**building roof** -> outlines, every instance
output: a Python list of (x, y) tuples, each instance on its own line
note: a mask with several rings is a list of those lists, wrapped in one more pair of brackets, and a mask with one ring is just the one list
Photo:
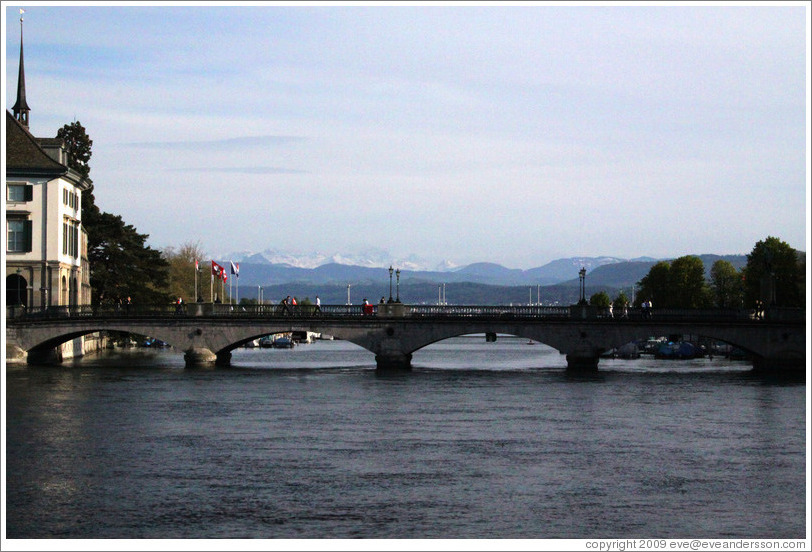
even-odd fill
[(6, 110), (6, 168), (7, 176), (31, 176), (56, 177), (64, 175), (69, 171), (68, 167), (54, 160), (44, 151), (39, 142), (10, 112)]
[(18, 80), (17, 97), (16, 102), (12, 108), (15, 114), (21, 112), (28, 113), (30, 110), (26, 100), (24, 69), (23, 47), (22, 24), (22, 17), (21, 19), (21, 30), (20, 51), (20, 55), (18, 73)]
[(22, 10), (20, 10), (20, 66), (17, 75), (17, 101), (11, 109), (14, 111), (14, 117), (18, 119), (25, 128), (28, 128), (28, 114), (31, 110), (25, 98), (25, 67), (23, 64), (23, 25)]

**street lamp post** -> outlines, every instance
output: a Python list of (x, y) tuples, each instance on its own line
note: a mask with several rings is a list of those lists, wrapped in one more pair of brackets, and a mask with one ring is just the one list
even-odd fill
[(400, 304), (399, 293), (399, 285), (400, 269), (396, 269), (396, 302)]
[(579, 304), (585, 304), (585, 277), (586, 271), (584, 267), (582, 267), (579, 272), (580, 288), (580, 295)]
[(393, 302), (392, 293), (392, 282), (393, 268), (390, 264), (389, 271), (390, 281), (389, 298), (388, 302), (391, 303)]

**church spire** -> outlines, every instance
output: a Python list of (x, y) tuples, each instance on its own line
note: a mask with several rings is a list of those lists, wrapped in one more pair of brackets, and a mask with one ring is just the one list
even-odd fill
[(17, 99), (12, 109), (14, 116), (24, 127), (28, 128), (29, 124), (29, 115), (30, 109), (26, 101), (25, 88), (24, 66), (23, 49), (23, 16), (24, 10), (20, 8), (20, 23), (21, 31), (20, 54), (18, 77)]

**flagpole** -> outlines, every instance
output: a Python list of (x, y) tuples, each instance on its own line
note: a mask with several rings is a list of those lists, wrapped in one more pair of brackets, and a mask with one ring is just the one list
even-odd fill
[[(211, 279), (210, 288), (211, 293), (210, 295), (210, 299), (212, 303), (214, 302), (213, 297), (213, 283), (214, 277), (213, 264), (212, 266), (212, 270), (210, 271), (211, 275), (210, 274)], [(211, 262), (214, 263), (214, 261)]]
[(198, 293), (198, 261), (199, 260), (195, 259), (195, 293), (194, 300), (196, 303), (199, 296)]

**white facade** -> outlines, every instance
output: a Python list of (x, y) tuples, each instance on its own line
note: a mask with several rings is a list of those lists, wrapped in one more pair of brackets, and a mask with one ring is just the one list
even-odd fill
[[(64, 167), (64, 174), (55, 178), (36, 176), (37, 170), (32, 168), (30, 175), (21, 174), (21, 169), (8, 170), (6, 174), (6, 293), (8, 307), (22, 304), (29, 307), (74, 306), (90, 304), (89, 274), (87, 266), (83, 266), (83, 259), (86, 255), (87, 239), (81, 224), (81, 194), (91, 183), (66, 166), (65, 151), (61, 146), (49, 144), (39, 150)], [(44, 142), (54, 142), (50, 138)]]

